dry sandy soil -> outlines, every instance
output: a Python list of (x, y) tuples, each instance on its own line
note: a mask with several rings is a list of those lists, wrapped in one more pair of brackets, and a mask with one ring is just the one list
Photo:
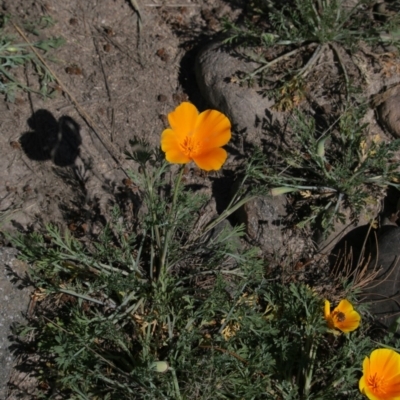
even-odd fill
[[(195, 54), (200, 46), (210, 40), (220, 28), (219, 19), (224, 16), (233, 17), (239, 13), (229, 1), (217, 0), (144, 0), (138, 2), (140, 15), (128, 0), (85, 1), (71, 0), (10, 1), (4, 0), (2, 12), (12, 15), (17, 28), (28, 21), (35, 21), (45, 14), (57, 21), (55, 25), (40, 32), (45, 37), (57, 36), (65, 38), (66, 44), (52, 54), (57, 60), (48, 64), (58, 79), (52, 86), (57, 92), (54, 99), (43, 99), (33, 94), (18, 93), (14, 103), (0, 101), (1, 118), (0, 152), (0, 211), (12, 217), (5, 229), (35, 230), (44, 223), (56, 223), (87, 231), (95, 228), (95, 219), (104, 219), (113, 203), (130, 192), (129, 181), (125, 180), (126, 170), (133, 167), (132, 162), (126, 160), (124, 152), (130, 148), (129, 141), (136, 138), (145, 140), (154, 146), (158, 146), (160, 135), (165, 126), (167, 114), (182, 101), (188, 99), (201, 108), (206, 107), (196, 88), (193, 66)], [(17, 75), (23, 83), (38, 88), (38, 78), (30, 68), (26, 68)], [(15, 27), (9, 23), (7, 30), (23, 42)], [(36, 41), (37, 37), (27, 34), (27, 40)]]

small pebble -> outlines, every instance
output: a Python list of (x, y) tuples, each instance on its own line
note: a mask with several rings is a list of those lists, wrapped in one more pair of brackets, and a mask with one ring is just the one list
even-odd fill
[(161, 48), (157, 50), (156, 54), (162, 61), (167, 62), (168, 62), (170, 58), (168, 54), (165, 49), (166, 48)]

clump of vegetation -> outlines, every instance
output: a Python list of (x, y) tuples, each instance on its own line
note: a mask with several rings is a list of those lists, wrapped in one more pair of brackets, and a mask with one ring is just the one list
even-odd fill
[[(381, 137), (368, 134), (368, 127), (362, 120), (366, 108), (349, 106), (345, 109), (341, 117), (326, 130), (318, 131), (314, 119), (299, 111), (295, 112), (290, 122), (293, 139), (287, 147), (280, 149), (278, 158), (271, 164), (266, 163), (266, 169), (259, 172), (259, 182), (266, 182), (272, 189), (272, 195), (293, 193), (295, 221), (299, 227), (310, 226), (319, 229), (326, 234), (332, 229), (335, 221), (345, 222), (346, 218), (344, 211), (349, 209), (352, 219), (357, 219), (368, 207), (375, 208), (389, 186), (399, 189), (400, 176), (395, 156), (400, 149), (400, 140), (385, 142)], [(375, 212), (369, 218), (375, 218)]]
[[(374, 8), (376, 0), (360, 0), (353, 3), (342, 0), (296, 0), (285, 2), (270, 0), (259, 0), (250, 2), (246, 19), (244, 24), (238, 25), (228, 20), (225, 21), (225, 30), (228, 36), (225, 42), (238, 45), (242, 50), (242, 55), (261, 65), (255, 70), (242, 76), (242, 80), (252, 82), (256, 79), (262, 85), (269, 80), (272, 71), (276, 71), (279, 84), (275, 85), (275, 96), (278, 101), (277, 110), (289, 110), (298, 104), (305, 96), (307, 89), (307, 78), (312, 70), (317, 66), (322, 54), (328, 49), (332, 51), (339, 65), (346, 89), (348, 101), (352, 80), (348, 72), (348, 62), (344, 58), (344, 54), (358, 68), (352, 57), (352, 53), (361, 45), (393, 44), (400, 48), (400, 38), (398, 34), (400, 23), (399, 10), (395, 4), (384, 9)], [(298, 61), (287, 64), (287, 60), (294, 60)], [(283, 74), (281, 66), (285, 66)], [(279, 66), (280, 70), (275, 69)]]
[[(346, 326), (347, 312), (359, 316), (352, 308), (348, 312), (347, 300), (331, 311), (327, 309), (320, 292), (314, 290), (303, 283), (285, 283), (268, 274), (270, 265), (259, 255), (257, 249), (237, 247), (238, 240), (243, 233), (243, 227), (213, 229), (254, 194), (239, 192), (222, 215), (202, 224), (201, 211), (206, 198), (183, 187), (179, 173), (171, 188), (166, 176), (169, 166), (158, 152), (147, 151), (141, 143), (135, 143), (133, 152), (128, 155), (140, 165), (137, 172), (131, 172), (131, 179), (137, 184), (142, 206), (134, 222), (123, 219), (121, 210), (115, 208), (112, 218), (100, 235), (89, 242), (51, 226), (42, 234), (21, 235), (13, 240), (23, 259), (32, 264), (31, 277), (37, 288), (34, 298), (43, 305), (35, 318), (19, 328), (20, 337), (27, 335), (29, 347), (34, 345), (43, 362), (37, 369), (40, 384), (36, 394), (38, 398), (48, 398), (50, 392), (72, 399), (100, 398), (173, 399), (339, 399), (360, 398), (358, 386), (363, 358), (377, 346), (368, 335), (369, 323), (365, 311), (359, 328), (359, 319)], [(257, 175), (263, 167), (255, 158), (246, 167), (242, 182)], [(382, 341), (400, 347), (392, 335), (382, 336)], [(347, 297), (352, 298), (351, 282), (347, 282)]]
[[(49, 97), (54, 91), (50, 84), (54, 82), (54, 78), (32, 49), (35, 49), (41, 52), (43, 56), (49, 58), (50, 51), (58, 48), (64, 44), (65, 40), (60, 37), (53, 37), (48, 39), (40, 40), (31, 43), (21, 42), (22, 39), (13, 34), (9, 34), (10, 17), (3, 14), (0, 18), (0, 93), (4, 95), (7, 101), (13, 102), (18, 90), (38, 93), (44, 97)], [(26, 85), (17, 77), (23, 66), (32, 65), (35, 73), (38, 77), (40, 86), (38, 90)], [(39, 35), (39, 32), (53, 25), (54, 21), (49, 16), (43, 16), (38, 21), (27, 23), (23, 28), (34, 35)]]

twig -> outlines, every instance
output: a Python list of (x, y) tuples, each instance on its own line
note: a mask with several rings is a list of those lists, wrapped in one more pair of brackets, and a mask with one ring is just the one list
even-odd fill
[(93, 34), (93, 40), (96, 51), (98, 55), (100, 66), (102, 72), (106, 90), (109, 102), (111, 105), (111, 133), (110, 131), (111, 142), (113, 142), (114, 132), (114, 127), (115, 123), (114, 116), (115, 112), (114, 111), (114, 104), (108, 82), (107, 75), (105, 72), (101, 54), (99, 50), (99, 48), (98, 43)]

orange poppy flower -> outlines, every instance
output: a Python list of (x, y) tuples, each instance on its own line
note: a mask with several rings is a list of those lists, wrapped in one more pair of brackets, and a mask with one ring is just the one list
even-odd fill
[(161, 148), (166, 154), (166, 160), (172, 163), (184, 164), (189, 162), (194, 161), (198, 167), (206, 171), (217, 170), (221, 168), (227, 157), (227, 152), (221, 147), (228, 143), (231, 137), (231, 124), (227, 117), (223, 114), (215, 110), (207, 110), (199, 114), (197, 108), (192, 104), (187, 102), (183, 102), (172, 112), (168, 114), (168, 119), (170, 126), (162, 132), (161, 143)]
[(348, 300), (345, 299), (340, 301), (339, 305), (331, 313), (330, 308), (330, 302), (327, 300), (325, 300), (325, 308), (324, 310), (325, 318), (330, 329), (338, 329), (345, 333), (353, 331), (358, 328), (361, 318), (359, 314), (355, 311), (352, 305)]
[(390, 349), (377, 349), (371, 352), (370, 357), (365, 357), (363, 364), (363, 375), (359, 382), (359, 388), (361, 392), (371, 400), (400, 400), (400, 354)]

